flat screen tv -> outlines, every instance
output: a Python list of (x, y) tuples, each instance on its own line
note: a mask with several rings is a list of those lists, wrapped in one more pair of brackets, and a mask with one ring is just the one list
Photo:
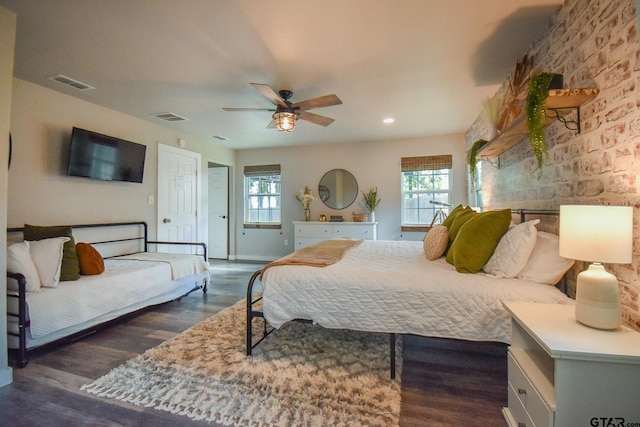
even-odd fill
[(142, 183), (146, 150), (146, 145), (136, 143), (74, 127), (72, 132), (69, 159), (66, 175), (86, 177), (100, 180)]

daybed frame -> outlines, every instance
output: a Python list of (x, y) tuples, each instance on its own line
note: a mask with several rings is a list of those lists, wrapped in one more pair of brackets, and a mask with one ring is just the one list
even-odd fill
[[(246, 356), (252, 356), (252, 350), (276, 329), (268, 325), (262, 310), (254, 308), (254, 305), (260, 302), (263, 299), (261, 294), (254, 299), (254, 286), (262, 270), (257, 270), (251, 277), (248, 283), (246, 298)], [(512, 214), (519, 215), (520, 222), (524, 222), (527, 216), (555, 216), (559, 215), (559, 211), (555, 210), (536, 210), (521, 209), (517, 210), (512, 210)], [(396, 333), (389, 333), (390, 369), (390, 375), (391, 379), (395, 379), (396, 373)], [(253, 342), (253, 328), (252, 321), (255, 317), (264, 319), (262, 334), (256, 342)], [(559, 287), (562, 292), (566, 293), (566, 285), (564, 277)], [(311, 322), (311, 320), (301, 319), (296, 321)]]
[[(17, 336), (19, 348), (9, 350), (18, 367), (22, 368), (26, 366), (29, 360), (28, 354), (36, 350), (41, 350), (76, 340), (80, 338), (94, 333), (118, 322), (133, 316), (142, 311), (159, 304), (151, 305), (128, 313), (111, 320), (98, 324), (45, 344), (27, 349), (26, 334), (29, 323), (27, 316), (26, 293), (26, 278), (20, 273), (8, 272), (6, 277), (16, 279), (18, 286), (18, 290), (7, 290), (7, 298), (17, 299), (18, 313), (7, 312), (7, 316), (16, 318), (18, 323), (18, 333), (7, 331), (8, 335)], [(80, 229), (124, 227), (138, 227), (138, 232), (135, 236), (109, 240), (87, 241), (86, 243), (96, 246), (139, 242), (142, 251), (149, 252), (151, 245), (168, 244), (196, 247), (197, 255), (203, 257), (206, 263), (208, 259), (207, 245), (202, 242), (181, 242), (153, 241), (148, 239), (148, 224), (143, 221), (133, 222), (101, 223), (73, 225), (67, 226), (73, 229)], [(171, 301), (177, 301), (197, 290), (202, 289), (203, 294), (207, 292), (209, 282), (205, 278), (202, 283), (198, 282), (194, 284), (194, 287), (179, 297)], [(7, 233), (22, 233), (25, 228), (8, 228)], [(137, 252), (129, 252), (111, 256), (105, 258), (112, 258), (118, 256), (131, 255)]]

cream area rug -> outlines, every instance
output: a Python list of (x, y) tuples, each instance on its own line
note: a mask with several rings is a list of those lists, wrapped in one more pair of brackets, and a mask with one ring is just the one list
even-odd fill
[[(394, 381), (389, 378), (389, 335), (326, 329), (306, 323), (290, 322), (273, 333), (255, 348), (252, 358), (245, 355), (245, 304), (244, 300), (114, 369), (83, 389), (96, 395), (163, 410), (201, 420), (236, 426), (397, 426), (400, 412), (400, 370)], [(399, 370), (402, 365), (402, 354), (398, 343), (396, 362)]]

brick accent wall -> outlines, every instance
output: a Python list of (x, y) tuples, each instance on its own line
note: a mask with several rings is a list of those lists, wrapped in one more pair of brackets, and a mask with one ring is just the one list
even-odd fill
[[(582, 88), (595, 87), (601, 90), (599, 95), (581, 108), (582, 134), (567, 129), (557, 120), (548, 127), (546, 133), (549, 155), (540, 171), (536, 170), (537, 163), (527, 139), (501, 155), (498, 167), (485, 161), (482, 165), (483, 208), (487, 209), (510, 208), (556, 209), (562, 204), (624, 205), (634, 207), (634, 240), (632, 265), (606, 265), (607, 270), (616, 275), (619, 281), (624, 323), (640, 331), (640, 244), (638, 240), (640, 231), (640, 58), (635, 0), (567, 0), (555, 16), (549, 27), (531, 47), (528, 54), (534, 56), (534, 71), (547, 71), (564, 74), (564, 88)], [(479, 117), (471, 126), (466, 135), (467, 146), (486, 135), (486, 126)], [(587, 267), (583, 263), (578, 263), (570, 275), (569, 289), (575, 290), (575, 274)], [(499, 93), (504, 92), (508, 79), (506, 75), (505, 83)]]

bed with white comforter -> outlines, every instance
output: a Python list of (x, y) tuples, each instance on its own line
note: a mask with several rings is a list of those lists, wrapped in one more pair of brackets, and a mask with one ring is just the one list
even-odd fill
[(308, 319), (324, 327), (388, 333), (414, 334), (431, 337), (451, 338), (475, 341), (494, 341), (510, 343), (511, 336), (509, 315), (502, 306), (502, 301), (525, 301), (545, 303), (571, 304), (572, 300), (554, 286), (512, 278), (495, 278), (484, 273), (461, 274), (443, 258), (432, 261), (426, 259), (421, 242), (391, 241), (364, 241), (359, 245), (349, 250), (338, 263), (324, 267), (278, 265), (265, 270), (262, 278), (263, 292), (263, 313), (266, 320), (276, 328), (293, 319)]

